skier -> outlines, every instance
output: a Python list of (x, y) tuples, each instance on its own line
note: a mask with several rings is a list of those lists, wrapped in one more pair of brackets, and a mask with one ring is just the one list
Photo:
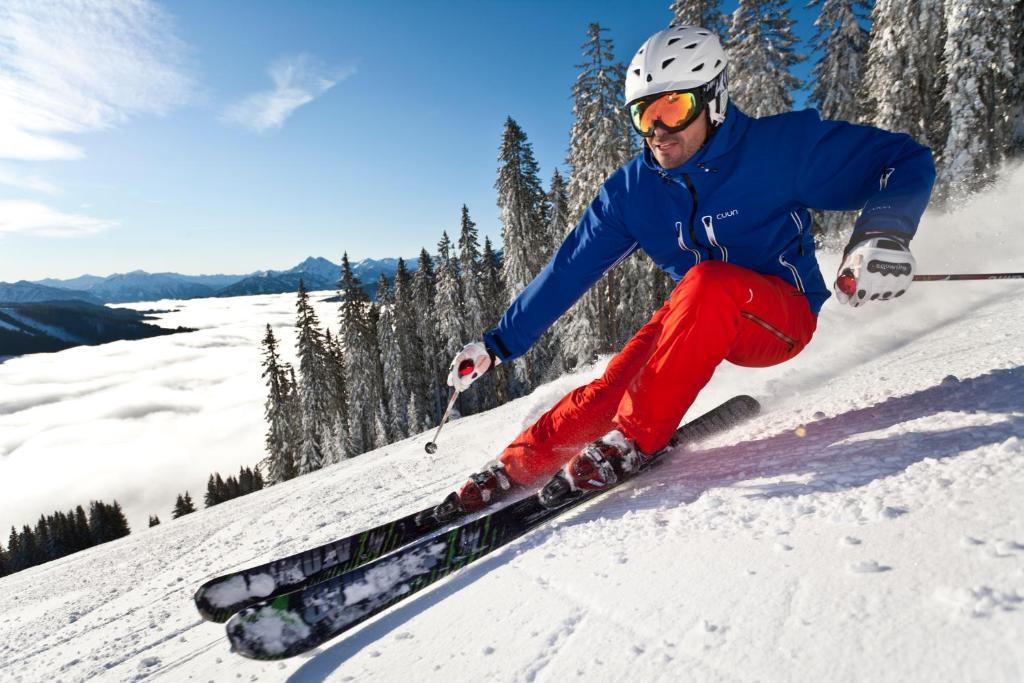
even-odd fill
[[(626, 71), (625, 101), (634, 128), (646, 141), (644, 152), (613, 173), (546, 266), (510, 305), (498, 324), (478, 341), (467, 344), (454, 359), (447, 383), (461, 392), (491, 367), (522, 355), (602, 275), (640, 247), (678, 283), (670, 297), (610, 361), (602, 377), (568, 393), (455, 494), (462, 511), (472, 512), (506, 495), (510, 489), (554, 475), (564, 478), (569, 490), (598, 490), (633, 472), (665, 444), (721, 361), (747, 367), (769, 367), (793, 358), (808, 344), (816, 328), (817, 314), (830, 295), (815, 257), (809, 210), (861, 210), (840, 267), (835, 296), (851, 306), (898, 298), (909, 288), (916, 264), (908, 246), (929, 199), (935, 173), (930, 150), (908, 136), (839, 121), (823, 121), (814, 109), (752, 119), (727, 99), (727, 57), (714, 33), (697, 26), (678, 26), (654, 33), (637, 52)], [(464, 375), (455, 370), (473, 362), (473, 371)]]

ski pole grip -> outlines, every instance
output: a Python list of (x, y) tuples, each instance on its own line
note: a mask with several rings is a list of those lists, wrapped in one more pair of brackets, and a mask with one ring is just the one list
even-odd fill
[(851, 270), (845, 269), (838, 277), (836, 283), (840, 291), (847, 296), (853, 296), (856, 291), (856, 281)]
[(470, 358), (462, 361), (459, 365), (458, 370), (458, 374), (461, 378), (471, 374), (474, 370), (475, 366), (474, 362)]

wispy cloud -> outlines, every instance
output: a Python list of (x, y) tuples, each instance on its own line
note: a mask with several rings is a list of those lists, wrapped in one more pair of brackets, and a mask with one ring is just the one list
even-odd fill
[(0, 5), (0, 158), (28, 160), (75, 159), (85, 156), (81, 148), (62, 138), (67, 135), (106, 129), (139, 114), (162, 114), (190, 99), (195, 85), (182, 69), (184, 46), (174, 35), (172, 20), (161, 8), (146, 0), (5, 0)]
[(51, 195), (58, 194), (59, 190), (57, 187), (48, 181), (35, 175), (27, 174), (21, 172), (12, 165), (0, 163), (0, 185), (18, 188)]
[(93, 218), (75, 214), (64, 213), (41, 204), (25, 200), (0, 200), (0, 237), (9, 234), (24, 234), (51, 237), (75, 237), (93, 234), (117, 227), (118, 223), (114, 221)]
[(253, 94), (227, 108), (223, 115), (223, 120), (238, 124), (254, 132), (261, 133), (280, 128), (288, 117), (300, 107), (311, 102), (325, 93), (341, 81), (355, 73), (355, 67), (329, 68), (305, 53), (280, 59), (272, 64), (268, 73), (275, 86), (271, 89)]

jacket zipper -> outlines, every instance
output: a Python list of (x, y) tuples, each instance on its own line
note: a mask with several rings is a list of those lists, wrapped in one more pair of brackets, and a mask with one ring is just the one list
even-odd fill
[[(688, 174), (683, 173), (682, 178), (692, 198), (692, 207), (689, 222), (690, 237), (695, 247), (703, 248), (697, 237), (695, 227), (696, 216), (698, 211), (698, 197), (696, 189)], [(706, 248), (708, 255), (708, 260), (714, 260), (714, 254), (710, 248)]]

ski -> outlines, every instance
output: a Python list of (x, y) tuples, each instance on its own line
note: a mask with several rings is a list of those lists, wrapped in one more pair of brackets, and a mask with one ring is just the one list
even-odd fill
[(442, 521), (433, 514), (439, 506), (432, 506), (423, 510), (296, 554), (260, 565), (217, 577), (206, 582), (196, 592), (194, 598), (195, 606), (204, 620), (223, 623), (232, 615), (247, 606), (298, 590), (306, 586), (343, 574), (440, 529), (460, 516), (459, 511), (452, 508)]
[[(534, 528), (609, 490), (584, 492), (566, 490), (557, 474), (540, 492), (456, 527), (445, 533), (424, 538), (398, 551), (314, 585), (255, 604), (240, 611), (227, 622), (226, 631), (233, 650), (249, 658), (264, 660), (282, 659), (302, 653), (320, 645), (415, 593), (522, 536)], [(668, 446), (653, 457), (643, 469), (649, 468), (671, 449), (723, 431), (757, 414), (761, 408), (756, 400), (748, 396), (737, 396), (677, 430)]]

